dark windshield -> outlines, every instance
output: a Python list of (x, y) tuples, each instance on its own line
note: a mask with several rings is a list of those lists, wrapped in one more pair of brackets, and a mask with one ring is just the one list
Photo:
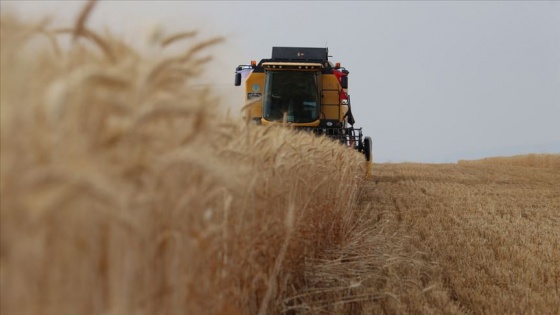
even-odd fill
[(265, 95), (263, 109), (263, 116), (266, 120), (273, 121), (283, 121), (285, 114), (287, 122), (302, 123), (311, 122), (317, 120), (319, 116), (319, 110), (317, 82), (317, 72), (272, 71), (266, 72)]

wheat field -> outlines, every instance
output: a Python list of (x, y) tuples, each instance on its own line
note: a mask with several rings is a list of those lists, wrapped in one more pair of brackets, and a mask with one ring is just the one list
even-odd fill
[[(351, 229), (354, 218), (352, 204), (365, 171), (362, 155), (327, 139), (276, 127), (259, 128), (221, 114), (217, 108), (220, 102), (210, 94), (191, 87), (209, 59), (203, 49), (218, 43), (218, 39), (198, 40), (192, 33), (174, 34), (161, 38), (145, 50), (161, 50), (161, 57), (146, 56), (107, 34), (97, 34), (85, 27), (83, 14), (72, 29), (52, 30), (45, 24), (27, 24), (13, 16), (2, 16), (1, 33), (1, 230), (1, 314), (166, 314), (267, 313), (280, 311), (282, 298), (292, 294), (303, 278), (302, 257), (312, 257), (327, 246), (340, 242)], [(183, 45), (178, 56), (165, 51), (171, 45)], [(70, 38), (70, 47), (59, 47), (60, 36)]]
[(560, 265), (560, 155), (535, 155), (493, 158), (449, 164), (374, 164), (372, 178), (365, 179), (366, 166), (362, 155), (328, 139), (276, 126), (258, 127), (222, 113), (219, 98), (192, 86), (211, 60), (207, 48), (221, 43), (221, 39), (199, 39), (194, 32), (158, 35), (143, 49), (133, 48), (117, 38), (87, 29), (87, 19), (94, 2), (90, 3), (68, 29), (52, 29), (47, 22), (32, 23), (12, 15), (1, 15), (0, 156), (0, 313), (8, 315), (47, 314), (365, 314), (560, 313), (559, 291)]

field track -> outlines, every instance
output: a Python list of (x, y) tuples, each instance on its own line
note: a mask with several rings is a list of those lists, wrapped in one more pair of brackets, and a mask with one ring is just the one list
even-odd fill
[(367, 311), (398, 313), (560, 314), (560, 168), (557, 160), (545, 162), (541, 159), (559, 157), (551, 155), (461, 162), (457, 164), (375, 164), (373, 178), (363, 189), (360, 204), (369, 209), (366, 216), (375, 227), (371, 234), (350, 241), (346, 249), (341, 249), (328, 258), (308, 269), (320, 274), (314, 288), (308, 290), (309, 294), (323, 293), (328, 300), (327, 288), (332, 285), (324, 280), (327, 273), (341, 285), (341, 279), (349, 279), (347, 293), (337, 295), (337, 300), (359, 302), (345, 304), (344, 308), (338, 309), (341, 313)]

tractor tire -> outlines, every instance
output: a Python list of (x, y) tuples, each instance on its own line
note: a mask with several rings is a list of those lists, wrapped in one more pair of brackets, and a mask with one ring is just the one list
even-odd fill
[(363, 152), (365, 156), (366, 160), (366, 161), (370, 162), (371, 161), (372, 153), (372, 141), (370, 137), (365, 137), (363, 143)]

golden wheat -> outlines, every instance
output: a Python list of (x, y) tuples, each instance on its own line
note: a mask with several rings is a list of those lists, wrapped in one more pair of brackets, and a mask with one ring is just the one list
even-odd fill
[[(341, 241), (354, 223), (353, 208), (358, 183), (364, 172), (362, 156), (329, 140), (283, 128), (251, 126), (225, 119), (217, 112), (218, 100), (190, 86), (202, 69), (200, 63), (205, 48), (216, 43), (217, 39), (196, 42), (183, 53), (169, 57), (148, 58), (109, 35), (99, 35), (85, 26), (91, 1), (73, 29), (59, 30), (58, 34), (74, 34), (71, 47), (63, 48), (37, 39), (40, 34), (57, 34), (45, 25), (27, 25), (13, 16), (3, 15), (1, 25), (1, 211), (1, 314), (78, 314), (275, 313), (283, 308), (283, 299), (296, 293), (304, 278), (302, 266), (306, 259)], [(166, 36), (160, 47), (166, 47), (191, 33)]]

